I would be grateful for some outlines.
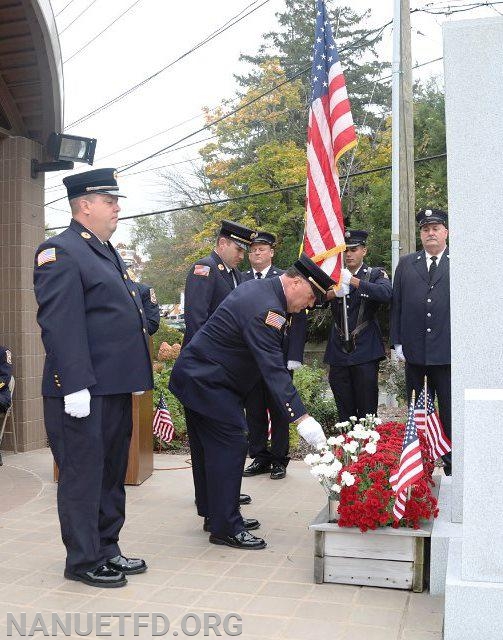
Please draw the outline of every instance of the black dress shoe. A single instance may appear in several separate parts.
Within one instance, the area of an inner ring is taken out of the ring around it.
[[[242,505],[250,504],[252,500],[250,496],[247,494],[240,494],[239,499],[239,504]]]
[[[101,588],[112,588],[125,586],[127,584],[127,580],[123,572],[114,569],[105,565],[103,565],[95,569],[83,572],[77,572],[73,573],[67,570],[66,569],[63,576],[69,580],[80,581],[91,586],[95,586]]]
[[[115,570],[123,573],[127,575],[132,574],[137,574],[145,572],[147,568],[146,562],[142,559],[136,558],[127,558],[121,555],[113,558],[107,561],[107,566]]]
[[[246,530],[253,530],[257,529],[261,526],[259,521],[253,518],[243,518],[244,525]],[[205,517],[204,519],[203,530],[210,533],[209,522],[209,518]]]
[[[254,550],[262,549],[266,547],[266,542],[262,539],[257,537],[245,530],[233,536],[217,536],[212,533],[209,537],[209,542],[218,545],[226,545],[237,549]]]
[[[243,474],[244,477],[248,477],[257,475],[262,474],[269,473],[271,469],[271,465],[262,461],[258,460],[254,460],[249,466],[244,469]]]
[[[286,474],[286,466],[280,463],[273,463],[271,472],[270,477],[272,479],[281,479],[285,478]]]

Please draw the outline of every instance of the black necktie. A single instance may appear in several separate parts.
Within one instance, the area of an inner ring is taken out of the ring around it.
[[[230,275],[232,280],[233,288],[236,288],[237,286],[237,281],[234,269],[230,269],[229,272]]]
[[[437,269],[437,256],[431,256],[431,262],[429,270],[429,278],[430,282],[433,280],[435,273]]]
[[[262,277],[262,273],[260,272],[256,272],[255,277],[257,279],[261,279]]]

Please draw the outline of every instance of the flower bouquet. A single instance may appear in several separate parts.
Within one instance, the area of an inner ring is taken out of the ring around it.
[[[338,526],[343,527],[358,527],[361,531],[386,526],[419,528],[421,519],[427,520],[438,515],[437,502],[431,491],[433,484],[431,477],[434,467],[423,432],[419,434],[423,460],[424,473],[411,489],[402,519],[397,521],[393,513],[395,494],[390,484],[390,477],[399,465],[405,428],[403,424],[391,422],[382,424],[380,419],[371,414],[357,421],[357,417],[351,417],[350,421],[336,424],[338,435],[328,438],[326,446],[321,447],[317,453],[307,455],[305,461],[311,468],[311,473],[316,477],[327,493],[330,501],[338,500]]]

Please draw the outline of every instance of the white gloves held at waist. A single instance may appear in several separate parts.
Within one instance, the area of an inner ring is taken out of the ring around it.
[[[299,361],[293,360],[288,360],[287,364],[287,368],[288,370],[293,371],[301,367],[302,365],[303,364]]]
[[[394,349],[396,357],[397,360],[405,362],[406,361],[405,357],[403,353],[402,345],[400,344],[396,344],[395,346],[394,344]]]
[[[90,413],[90,394],[87,388],[64,396],[65,413],[77,418],[87,417]]]
[[[312,416],[308,416],[297,425],[297,430],[300,436],[310,445],[314,447],[326,444],[326,438],[321,426]]]

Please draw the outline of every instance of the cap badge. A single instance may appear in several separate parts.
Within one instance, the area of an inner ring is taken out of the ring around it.
[[[432,211],[430,210],[426,210],[425,212],[425,216],[429,217],[430,216],[432,215]]]
[[[346,238],[350,238],[350,234],[351,235],[349,231],[346,231],[344,235],[345,235]]]
[[[116,170],[114,170],[113,175],[113,179],[116,180],[117,180],[118,174]]]
[[[91,239],[91,234],[88,234],[90,233],[83,231],[85,232],[81,232],[81,236],[85,239],[87,240]]]
[[[258,235],[258,233],[254,232],[253,231],[250,235],[250,239],[255,239]]]

